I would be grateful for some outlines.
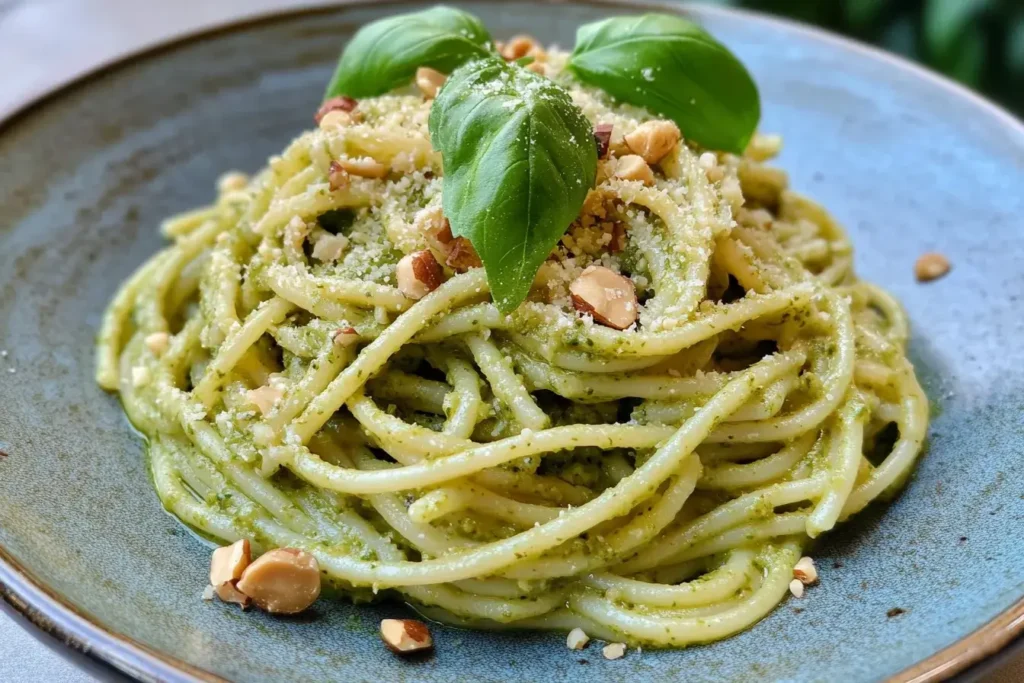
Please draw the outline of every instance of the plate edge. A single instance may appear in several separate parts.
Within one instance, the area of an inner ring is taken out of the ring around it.
[[[110,630],[50,590],[28,572],[0,544],[0,598],[37,627],[70,647],[140,680],[180,683],[230,683],[222,678],[179,659],[162,654],[125,635]],[[669,0],[539,0],[552,5],[578,4],[726,16],[738,16],[783,28],[878,59],[917,76],[969,102],[1015,134],[1024,147],[1024,122],[1006,109],[961,84],[914,62],[857,40],[793,20],[756,11]],[[39,106],[88,81],[139,58],[146,57],[198,40],[293,16],[314,14],[348,6],[409,4],[414,0],[312,0],[284,8],[269,8],[209,22],[105,58],[79,72],[60,77],[54,84],[24,98],[0,117],[0,133]],[[1024,631],[1024,596],[988,622],[939,651],[886,679],[886,683],[936,683],[946,680],[1001,650]],[[503,0],[481,0],[499,5]]]
[[[229,683],[223,679],[178,659],[160,653],[127,636],[108,629],[92,617],[56,594],[31,575],[4,547],[0,545],[0,598],[35,626],[67,646],[92,658],[107,664],[136,679],[148,683]]]

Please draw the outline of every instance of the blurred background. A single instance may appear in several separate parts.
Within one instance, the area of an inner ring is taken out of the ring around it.
[[[829,29],[903,55],[937,70],[999,102],[1019,116],[1024,115],[1024,0],[712,0],[709,4],[743,7],[785,16]]]

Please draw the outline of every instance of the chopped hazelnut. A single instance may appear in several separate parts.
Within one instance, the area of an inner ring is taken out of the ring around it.
[[[638,305],[634,285],[629,279],[603,266],[589,266],[571,284],[569,288],[574,307],[579,312],[592,315],[596,322],[620,330],[628,328],[636,321],[638,314]]]
[[[602,650],[602,653],[605,659],[610,660],[615,660],[623,657],[626,650],[626,645],[623,643],[611,643],[604,646]]]
[[[351,182],[349,174],[337,161],[331,161],[328,176],[329,184],[332,191],[348,188]]]
[[[248,182],[248,176],[240,172],[235,171],[226,173],[219,177],[217,182],[218,192],[222,194],[237,191],[244,189]]]
[[[444,216],[439,206],[424,208],[415,215],[413,224],[425,236],[427,243],[435,254],[442,259],[445,264],[457,272],[462,273],[472,268],[477,268],[483,266],[481,260],[469,240],[463,237],[453,237],[449,221]]]
[[[352,327],[346,327],[335,330],[332,334],[332,340],[335,345],[339,347],[346,348],[351,346],[358,342],[360,337],[358,331]]]
[[[613,175],[618,178],[625,180],[636,180],[641,182],[646,185],[650,185],[654,183],[654,177],[653,172],[648,164],[639,156],[634,154],[624,156],[617,159],[614,169]]]
[[[324,234],[319,237],[314,245],[312,256],[322,262],[337,261],[348,247],[349,239],[343,235]]]
[[[383,178],[387,175],[388,169],[385,165],[376,160],[371,157],[363,157],[359,158],[341,158],[336,161],[339,167],[351,175],[369,178]]]
[[[545,64],[539,61],[535,60],[525,66],[526,69],[532,72],[542,76],[547,76],[547,68]]]
[[[795,565],[793,571],[793,576],[803,584],[808,585],[815,583],[818,578],[818,574],[812,558],[804,556]]]
[[[415,83],[426,98],[429,99],[436,97],[437,93],[444,84],[447,78],[445,74],[428,67],[421,67],[417,69],[415,76]]]
[[[422,621],[407,619],[383,619],[380,625],[381,638],[389,649],[397,654],[410,654],[431,649],[433,644],[431,635],[426,625]]]
[[[613,124],[604,123],[595,125],[593,129],[593,133],[597,148],[597,155],[599,159],[603,159],[607,157],[613,129]]]
[[[662,120],[654,120],[643,123],[630,133],[623,137],[628,148],[649,164],[655,164],[664,158],[677,145],[682,135],[674,122]]]
[[[794,578],[789,584],[789,590],[792,595],[797,598],[802,598],[804,594],[804,584],[798,579]]]
[[[246,392],[246,396],[247,400],[258,408],[261,414],[265,414],[269,413],[277,402],[281,399],[283,392],[279,389],[269,385],[265,385],[255,389]]]
[[[201,596],[204,601],[212,601],[215,596],[216,598],[216,591],[213,586],[208,584],[204,589]]]
[[[328,99],[320,106],[315,114],[314,119],[315,123],[320,124],[325,115],[333,111],[350,112],[354,110],[358,104],[356,100],[346,96],[339,96]]]
[[[405,256],[398,262],[396,274],[398,286],[400,290],[407,298],[419,300],[441,285],[443,278],[443,272],[440,265],[432,253],[428,250],[422,250]]]
[[[336,128],[348,126],[354,123],[356,119],[356,112],[350,113],[338,110],[334,110],[329,112],[322,117],[319,123],[320,130],[328,131]]]
[[[241,539],[228,546],[217,548],[212,554],[209,578],[210,584],[216,588],[223,584],[235,581],[241,578],[242,574],[251,561],[251,551],[249,541],[245,539]]]
[[[543,51],[532,37],[524,35],[519,35],[512,38],[500,46],[499,52],[506,61],[513,61],[529,55],[538,56],[538,51],[543,54]]]
[[[209,577],[211,588],[222,601],[238,604],[244,608],[249,605],[250,598],[236,588],[236,584],[250,562],[250,547],[248,539],[242,539],[230,545],[216,549],[212,555]]]
[[[268,612],[283,614],[296,614],[308,608],[319,597],[321,585],[319,565],[311,554],[292,548],[270,550],[246,568],[237,584],[238,590],[250,597],[257,606]]]
[[[455,237],[450,241],[447,257],[445,261],[446,265],[459,273],[463,273],[473,268],[478,268],[482,266],[481,260],[469,240],[463,237]]]
[[[428,242],[435,241],[442,245],[448,243],[452,237],[449,223],[440,205],[432,205],[420,210],[415,214],[412,224],[414,230],[421,233],[427,238]],[[447,237],[442,236],[447,231]]]
[[[228,582],[214,588],[215,593],[220,600],[227,603],[232,603],[240,605],[243,609],[248,608],[251,602],[251,598],[238,590],[234,582]]]
[[[586,646],[590,639],[588,635],[580,628],[577,627],[572,629],[568,634],[566,643],[568,648],[572,650],[581,650]]]
[[[917,259],[914,269],[916,279],[921,282],[931,281],[941,277],[948,273],[951,268],[949,260],[942,254],[935,252],[930,252],[924,254]]]
[[[156,356],[160,356],[168,349],[170,337],[167,332],[156,332],[146,336],[144,339],[145,346]]]

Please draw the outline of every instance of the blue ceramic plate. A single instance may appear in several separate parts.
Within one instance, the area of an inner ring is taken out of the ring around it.
[[[787,602],[750,631],[721,643],[679,651],[634,653],[611,663],[592,652],[570,653],[560,635],[529,633],[497,635],[436,628],[437,656],[411,664],[387,654],[374,633],[380,617],[403,611],[399,606],[359,608],[322,601],[302,619],[278,619],[201,602],[209,550],[162,511],[148,481],[141,441],[132,434],[116,400],[92,384],[93,339],[102,310],[120,281],[161,245],[155,228],[162,217],[210,200],[216,176],[227,168],[255,169],[307,125],[341,46],[355,26],[413,5],[378,4],[282,17],[198,37],[120,64],[46,99],[5,124],[0,136],[0,382],[0,489],[0,577],[10,601],[65,638],[143,679],[450,681],[662,680],[715,681],[937,680],[1004,645],[1024,621],[1024,548],[1020,537],[1024,515],[1024,240],[1024,130],[1019,122],[959,88],[898,60],[818,32],[752,15],[704,9],[685,10],[737,52],[758,78],[764,102],[763,129],[785,135],[784,164],[795,187],[823,201],[853,233],[860,275],[885,285],[905,303],[914,325],[911,354],[935,407],[928,451],[906,490],[889,505],[871,507],[815,548],[822,581],[798,606]],[[525,32],[570,45],[577,25],[604,15],[638,10],[627,4],[484,3],[463,3],[500,37]],[[947,254],[954,266],[950,276],[923,286],[912,277],[915,257],[931,249]]]

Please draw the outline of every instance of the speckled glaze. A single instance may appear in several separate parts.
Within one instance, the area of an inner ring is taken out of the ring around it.
[[[624,660],[605,662],[596,647],[570,653],[559,634],[494,634],[435,628],[436,656],[406,663],[385,652],[375,634],[379,618],[407,613],[400,605],[361,607],[323,601],[301,618],[279,619],[201,601],[209,550],[162,511],[150,486],[140,440],[131,432],[116,399],[92,384],[93,341],[103,308],[120,281],[161,245],[155,228],[163,217],[212,199],[215,177],[227,169],[255,170],[308,124],[340,47],[355,26],[412,5],[378,5],[276,19],[202,37],[117,66],[28,110],[0,128],[0,350],[0,445],[10,456],[0,459],[0,576],[10,601],[73,642],[143,679],[406,681],[804,681],[937,680],[951,655],[904,675],[900,673],[961,640],[971,660],[1021,626],[1009,611],[1024,595],[1024,457],[1024,240],[1024,130],[1019,123],[953,86],[877,53],[787,24],[716,10],[688,10],[741,56],[757,77],[764,104],[763,129],[785,135],[784,164],[795,187],[821,200],[852,231],[860,274],[889,288],[905,303],[913,323],[911,354],[935,409],[928,451],[906,490],[890,504],[874,506],[822,541],[815,550],[822,581],[801,601],[789,601],[750,631],[715,645],[665,652],[630,652]],[[621,5],[491,3],[458,3],[482,18],[497,37],[526,32],[570,46],[577,25],[614,12],[636,11]],[[954,263],[950,276],[924,286],[913,281],[913,260],[924,250],[940,250]],[[1002,613],[991,635],[963,640]]]

